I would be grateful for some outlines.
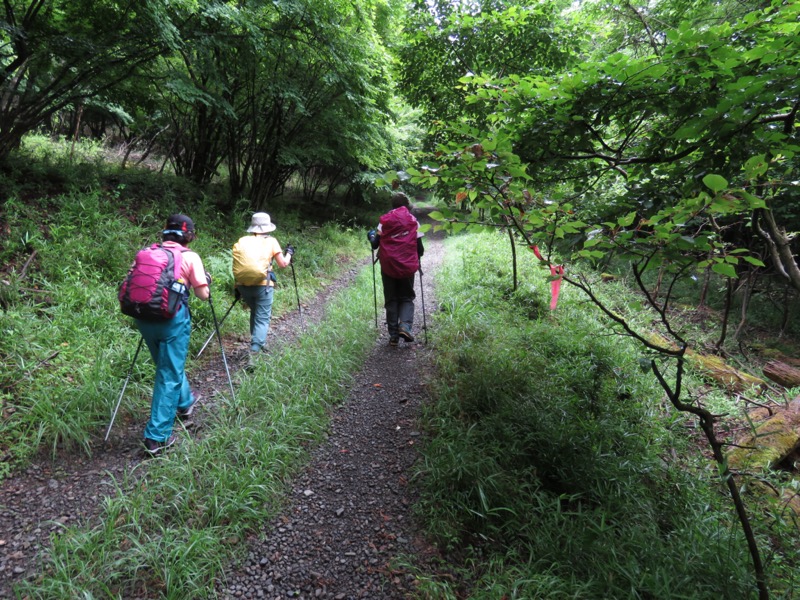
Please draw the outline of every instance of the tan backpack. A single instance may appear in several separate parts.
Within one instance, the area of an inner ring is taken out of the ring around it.
[[[233,246],[233,271],[235,283],[245,285],[261,285],[267,282],[268,273],[271,268],[272,256],[270,252],[271,245],[269,237],[263,236],[248,235],[239,239]]]

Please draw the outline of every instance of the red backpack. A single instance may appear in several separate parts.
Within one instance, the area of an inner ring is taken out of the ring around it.
[[[166,247],[160,244],[154,244],[137,252],[133,265],[121,284],[118,295],[121,311],[126,315],[149,321],[161,321],[171,319],[177,312],[181,305],[188,301],[188,291],[181,277],[182,253],[186,249]]]
[[[388,276],[396,278],[405,278],[413,276],[419,268],[419,258],[417,250],[417,237],[418,223],[405,205],[388,212],[380,218],[381,228],[379,257],[382,271]]]

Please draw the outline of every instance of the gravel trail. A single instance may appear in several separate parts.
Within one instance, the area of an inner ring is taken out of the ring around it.
[[[292,484],[289,507],[248,541],[248,555],[242,564],[233,567],[216,589],[225,599],[323,599],[346,600],[361,598],[392,599],[407,598],[414,590],[414,579],[405,569],[406,561],[422,565],[433,551],[418,534],[410,512],[416,498],[408,483],[408,472],[417,457],[416,448],[421,436],[417,428],[420,407],[426,396],[425,382],[431,370],[431,349],[424,344],[422,301],[417,277],[415,312],[415,342],[390,347],[385,331],[379,291],[379,321],[382,332],[362,370],[357,373],[347,401],[334,410],[328,439],[313,451],[310,464]],[[424,302],[427,322],[436,309],[432,278],[442,261],[443,252],[440,235],[427,235],[423,261]]]
[[[414,499],[407,480],[420,438],[416,423],[425,392],[424,382],[431,367],[430,349],[426,346],[418,276],[415,324],[416,341],[390,348],[385,330],[380,289],[378,293],[380,336],[362,370],[356,374],[348,401],[333,410],[328,440],[312,452],[311,464],[293,482],[287,510],[248,540],[248,557],[242,564],[232,565],[215,590],[221,598],[336,598],[405,598],[413,589],[413,579],[395,559],[406,555],[422,562],[431,551],[416,532],[410,514]],[[103,432],[95,442],[92,457],[62,452],[54,459],[44,456],[0,485],[0,598],[14,598],[13,584],[41,572],[40,551],[49,545],[49,536],[66,525],[89,524],[100,514],[103,498],[114,493],[114,481],[146,459],[141,448],[141,431],[148,407],[143,407],[139,420],[118,419],[107,444],[102,441]],[[302,319],[296,310],[271,323],[270,342],[291,343],[300,332],[304,321],[313,322],[322,318],[328,298],[351,283],[358,270],[354,267],[302,308]],[[189,378],[204,399],[195,421],[200,436],[204,410],[214,410],[216,394],[227,394],[228,382],[222,361],[210,359]],[[436,307],[432,280],[443,258],[441,234],[427,235],[423,269],[424,299],[428,323]],[[230,371],[244,367],[246,335],[224,337]],[[289,286],[278,301],[291,302]],[[297,276],[302,277],[302,262],[298,261]],[[218,314],[226,307],[214,306]]]

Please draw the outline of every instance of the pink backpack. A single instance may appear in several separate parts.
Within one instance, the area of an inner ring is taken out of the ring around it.
[[[186,249],[165,247],[160,244],[154,244],[137,252],[133,265],[121,285],[118,296],[121,310],[126,315],[149,321],[161,321],[171,319],[182,305],[188,300],[188,293],[181,276],[182,253]]]
[[[380,218],[381,229],[379,257],[382,271],[388,276],[396,278],[405,278],[412,277],[419,268],[419,258],[417,250],[417,237],[418,223],[405,205],[388,212]]]

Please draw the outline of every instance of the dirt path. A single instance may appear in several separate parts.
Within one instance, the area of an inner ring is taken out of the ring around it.
[[[293,485],[290,508],[274,523],[265,524],[263,531],[249,540],[249,558],[244,565],[233,566],[217,590],[221,596],[232,598],[401,598],[409,590],[409,580],[392,561],[397,554],[419,553],[425,548],[416,538],[409,514],[413,498],[408,489],[405,472],[415,459],[414,447],[420,437],[414,426],[424,391],[424,376],[430,365],[430,353],[424,342],[422,301],[417,284],[416,343],[388,347],[378,290],[380,337],[352,389],[350,399],[332,415],[333,423],[328,440],[314,453],[312,463]],[[114,493],[113,482],[146,458],[141,448],[141,422],[118,420],[106,445],[98,438],[92,457],[73,455],[42,458],[0,485],[0,597],[13,597],[13,584],[40,572],[39,551],[49,544],[49,536],[65,525],[88,524],[99,514],[104,496]],[[272,323],[270,340],[291,344],[305,322],[321,320],[329,297],[351,283],[359,268],[354,267],[305,307],[301,318],[296,310]],[[191,379],[203,396],[203,408],[195,419],[196,428],[202,430],[202,412],[214,410],[216,392],[227,393],[228,381],[221,361],[211,359]],[[428,236],[423,260],[425,309],[430,316],[435,309],[432,280],[443,256],[440,236]],[[239,337],[225,338],[226,353],[232,373],[243,366],[246,346]],[[219,314],[228,307],[214,306]]]
[[[382,334],[361,371],[356,376],[348,400],[334,411],[328,439],[313,452],[311,463],[292,484],[289,508],[249,540],[247,560],[231,569],[216,591],[225,599],[328,598],[338,600],[361,598],[404,599],[413,589],[413,577],[406,571],[405,559],[423,563],[430,552],[415,528],[410,511],[416,499],[408,483],[409,469],[417,458],[416,447],[421,438],[417,425],[420,407],[425,397],[425,382],[431,368],[431,349],[424,344],[422,301],[424,296],[427,322],[436,308],[432,278],[444,258],[441,240],[428,235],[423,263],[423,295],[416,286],[415,342],[389,347],[379,300],[379,320]]]

